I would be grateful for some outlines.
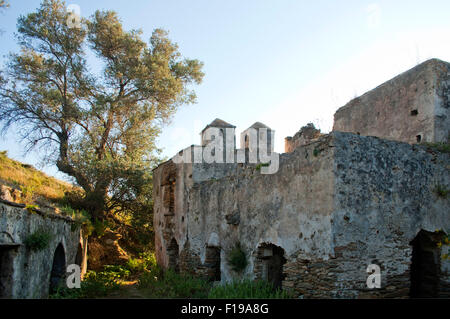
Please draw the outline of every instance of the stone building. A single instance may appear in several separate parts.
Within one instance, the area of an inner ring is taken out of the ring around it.
[[[0,199],[0,298],[45,298],[61,284],[65,283],[67,265],[77,264],[81,267],[81,276],[86,272],[87,264],[87,240],[83,235],[81,229],[71,218],[34,209],[28,208],[24,205]],[[48,241],[42,249],[34,249],[30,247],[27,240],[35,233],[48,234]]]
[[[450,229],[450,209],[448,193],[450,186],[450,154],[424,144],[417,144],[416,136],[421,135],[420,141],[444,141],[449,127],[444,125],[450,116],[447,102],[449,77],[449,63],[432,59],[399,76],[340,109],[335,116],[334,132],[323,134],[310,127],[304,128],[292,138],[286,140],[286,152],[279,155],[279,169],[273,174],[262,174],[262,162],[208,163],[196,161],[180,161],[179,157],[196,158],[205,151],[207,144],[189,147],[155,169],[153,174],[155,244],[157,261],[165,269],[193,273],[211,280],[225,282],[242,278],[265,279],[301,298],[432,297],[450,297],[450,267],[445,239]],[[229,255],[238,245],[248,261],[245,269],[235,270]],[[367,287],[369,264],[380,269],[381,287],[372,289]],[[217,119],[206,128],[223,123]],[[241,138],[241,145],[245,153],[246,141]],[[395,120],[385,118],[390,111]],[[236,159],[242,150],[234,149]],[[267,128],[260,122],[257,127]]]

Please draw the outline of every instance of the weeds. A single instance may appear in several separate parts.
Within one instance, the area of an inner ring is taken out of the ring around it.
[[[247,258],[245,253],[242,249],[239,243],[230,251],[228,258],[228,262],[234,271],[239,272],[243,271],[246,267],[248,263]]]
[[[51,234],[42,230],[38,230],[32,234],[27,237],[24,242],[26,246],[30,249],[35,251],[39,251],[45,249],[48,245],[50,241],[51,237]]]
[[[213,299],[284,299],[291,298],[290,294],[286,291],[282,291],[279,289],[275,289],[272,284],[266,281],[253,281],[248,279],[241,281],[233,282],[223,285],[216,286],[211,289],[208,295],[208,298]]]

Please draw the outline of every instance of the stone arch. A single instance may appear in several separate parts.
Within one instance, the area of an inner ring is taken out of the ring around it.
[[[264,243],[259,246],[257,250],[257,254],[255,262],[255,274],[257,279],[267,280],[268,282],[272,283],[275,288],[281,288],[282,281],[284,280],[285,276],[283,272],[283,266],[286,262],[285,253],[284,249],[280,247],[270,243]]]
[[[206,246],[205,261],[205,265],[207,269],[207,276],[208,280],[213,281],[221,281],[221,248],[217,246]]]
[[[173,237],[167,249],[168,263],[168,267],[176,272],[179,272],[179,247],[177,241]]]
[[[412,255],[410,273],[411,286],[410,287],[410,298],[435,298],[439,296],[439,288],[441,272],[441,249],[437,244],[442,240],[444,236],[443,232],[429,232],[424,230],[420,230],[416,237],[410,242],[412,249]]]
[[[63,243],[59,243],[54,253],[52,268],[50,276],[50,281],[49,292],[53,294],[61,283],[61,280],[64,278],[66,270],[66,257],[64,248],[62,244]]]

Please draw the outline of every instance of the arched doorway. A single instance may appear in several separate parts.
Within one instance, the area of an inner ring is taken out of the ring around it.
[[[440,267],[441,265],[441,249],[438,244],[443,239],[444,235],[442,232],[430,232],[421,230],[411,243],[412,247],[412,256],[410,274],[411,283],[410,292],[410,298],[434,298],[439,297]]]
[[[260,273],[256,275],[259,278],[267,281],[272,283],[275,288],[281,288],[282,282],[285,276],[283,273],[283,266],[286,262],[284,249],[280,247],[273,244],[268,244],[264,243],[258,247],[257,256],[257,261],[255,262],[260,263],[258,268]]]
[[[66,260],[64,248],[62,244],[60,243],[57,247],[55,251],[53,261],[51,273],[50,278],[50,286],[49,290],[50,294],[54,293],[57,289],[60,284],[62,279],[64,278],[66,267]]]
[[[207,246],[206,249],[205,261],[205,265],[207,268],[207,274],[208,280],[213,281],[221,281],[221,271],[220,267],[221,263],[221,250],[219,247],[211,246]]]
[[[176,272],[179,272],[179,264],[178,260],[179,254],[179,247],[175,239],[173,238],[170,243],[167,249],[168,263],[168,267]]]

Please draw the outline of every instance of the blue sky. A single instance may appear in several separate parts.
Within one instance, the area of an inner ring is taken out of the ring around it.
[[[290,0],[194,0],[190,1],[174,0],[90,1],[78,0],[65,3],[80,5],[82,17],[90,16],[96,9],[110,9],[118,12],[126,29],[142,29],[144,39],[148,40],[153,29],[161,27],[169,31],[170,38],[179,45],[181,53],[186,57],[199,59],[204,62],[205,79],[196,89],[199,103],[180,108],[170,125],[165,127],[159,141],[165,156],[171,157],[179,150],[193,144],[198,144],[200,130],[217,117],[237,126],[237,135],[258,120],[275,130],[275,148],[279,153],[284,151],[284,137],[295,134],[302,125],[313,122],[325,132],[331,131],[334,111],[354,97],[362,94],[398,74],[432,57],[450,61],[450,1],[312,1]],[[11,7],[0,15],[0,28],[5,31],[0,37],[0,63],[4,63],[7,52],[18,50],[13,36],[18,16],[32,11],[40,5],[38,0],[10,0]],[[11,132],[0,140],[0,150],[7,150],[11,157],[34,165],[57,177],[62,177],[53,166],[39,166],[40,158],[35,152],[24,157],[21,145],[15,138],[15,131]]]

